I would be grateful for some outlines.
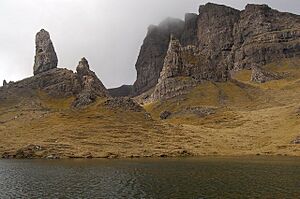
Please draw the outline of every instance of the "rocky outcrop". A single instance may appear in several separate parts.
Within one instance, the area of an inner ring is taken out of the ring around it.
[[[108,89],[109,93],[112,97],[121,97],[130,96],[132,94],[133,90],[133,86],[131,85],[123,85],[120,87],[116,88]]]
[[[76,75],[73,71],[65,69],[55,68],[20,81],[14,82],[9,83],[8,86],[7,93],[0,89],[0,99],[2,94],[6,96],[12,95],[19,96],[26,96],[30,95],[34,91],[42,91],[48,94],[49,96],[57,98],[65,97],[69,97],[74,95],[80,91],[80,86],[77,80]]]
[[[250,4],[246,6],[245,10],[240,11],[226,6],[209,3],[199,7],[199,14],[186,14],[183,30],[176,33],[177,44],[173,42],[173,54],[169,53],[170,49],[165,47],[166,37],[172,34],[171,32],[165,32],[164,38],[162,43],[162,37],[156,37],[153,39],[151,34],[148,34],[145,41],[149,40],[152,42],[144,42],[136,68],[137,70],[137,80],[134,87],[136,93],[140,94],[150,89],[157,83],[156,88],[160,87],[162,92],[155,88],[154,98],[162,94],[167,90],[179,90],[172,82],[171,78],[186,76],[190,77],[198,83],[203,80],[214,81],[225,81],[229,80],[231,71],[243,69],[245,68],[250,69],[255,64],[261,66],[280,59],[300,56],[300,16],[293,14],[280,12],[272,9],[266,5],[256,5]],[[157,45],[153,48],[153,40],[155,44],[164,43],[164,47]],[[158,62],[157,59],[157,52],[160,56]],[[165,88],[168,86],[173,86],[173,88]],[[155,58],[146,56],[154,55]],[[171,63],[166,63],[168,59]],[[181,83],[177,82],[177,87]],[[144,49],[152,49],[148,51]]]
[[[108,92],[102,83],[98,78],[95,73],[90,70],[88,62],[85,58],[82,58],[78,65],[76,69],[77,73],[77,79],[79,83],[80,87],[80,91],[75,100],[73,103],[73,106],[79,108],[77,107],[82,107],[88,105],[92,103],[96,100],[97,97],[107,97],[109,96]]]
[[[189,90],[187,89],[191,87],[196,84],[192,79],[186,78],[183,81],[183,78],[179,79],[179,77],[186,77],[190,76],[191,72],[192,65],[188,63],[184,56],[186,49],[182,47],[178,39],[171,35],[170,41],[168,49],[167,54],[164,60],[163,68],[160,74],[160,77],[151,98],[155,100],[162,98],[170,98],[179,95],[183,94]]]
[[[4,81],[3,79],[3,87],[6,87],[8,84],[5,79]]]
[[[300,16],[294,14],[281,12],[272,9],[266,5],[258,5],[248,4],[244,10],[240,12],[240,20],[235,24],[233,33],[234,37],[234,45],[232,50],[233,56],[233,66],[238,69],[245,68],[251,68],[252,64],[257,64],[262,66],[273,61],[284,58],[296,57],[300,55]]]
[[[33,71],[34,69],[34,75],[44,72],[57,67],[58,61],[57,56],[55,52],[54,47],[50,38],[50,34],[42,28],[36,35],[36,41],[35,39],[36,47],[36,53],[35,57]]]
[[[272,72],[266,70],[261,68],[261,67],[254,65],[253,67],[252,65],[252,70],[251,81],[259,83],[264,83],[273,80],[277,80],[282,78],[279,74]]]
[[[160,119],[164,120],[169,118],[172,114],[172,113],[168,111],[164,111],[160,113]]]
[[[174,34],[178,39],[181,35],[184,27],[184,22],[180,20],[176,19],[168,18],[157,26],[152,25],[148,28],[148,32],[146,37],[141,48],[139,56],[135,66],[137,71],[137,79],[134,84],[134,94],[137,95],[142,93],[155,86],[158,80],[160,72],[162,69],[164,60],[168,47],[170,38],[170,34]]]
[[[141,106],[132,99],[127,97],[117,97],[115,98],[111,98],[105,101],[104,104],[107,108],[114,109],[124,110],[127,111],[140,112],[145,111]]]
[[[217,67],[215,68],[210,65],[205,56],[197,46],[190,45],[183,47],[178,39],[171,35],[169,47],[164,62],[163,68],[160,74],[160,77],[154,91],[152,95],[152,100],[166,99],[187,93],[192,88],[198,84],[205,80],[218,81],[226,81],[229,76],[229,72],[228,68]]]
[[[66,98],[75,96],[76,98],[72,104],[72,106],[77,108],[86,106],[94,102],[99,97],[109,97],[109,93],[93,71],[90,70],[88,62],[85,58],[82,58],[76,69],[77,73],[66,69],[56,68],[57,64],[57,58],[48,32],[42,29],[36,36],[36,53],[34,67],[34,76],[17,82],[11,82],[8,84],[4,80],[4,87],[0,87],[0,100],[16,100],[24,98],[36,98],[41,94],[38,92],[43,92],[54,98]]]

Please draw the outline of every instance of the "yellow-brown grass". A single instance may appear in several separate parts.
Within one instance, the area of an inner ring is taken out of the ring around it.
[[[271,81],[263,84],[250,82],[251,71],[245,70],[237,72],[233,77],[233,81],[222,83],[203,82],[186,95],[167,100],[144,105],[145,109],[151,114],[152,120],[143,112],[126,111],[121,108],[117,109],[110,109],[104,105],[105,99],[100,99],[95,103],[84,109],[76,110],[69,107],[74,98],[60,99],[54,99],[41,92],[37,92],[36,96],[32,99],[25,98],[16,100],[4,101],[0,102],[0,153],[7,152],[13,152],[30,144],[39,145],[46,149],[40,152],[46,155],[53,154],[63,157],[86,157],[91,155],[95,157],[143,157],[166,156],[203,155],[248,155],[252,154],[275,155],[291,155],[300,156],[300,146],[290,142],[300,135],[300,61],[296,59],[290,59],[265,66],[269,70],[284,73],[284,79]],[[179,114],[188,107],[208,107],[213,109],[216,113],[205,116],[198,116],[192,113]],[[166,110],[173,112],[172,116],[166,120],[160,120],[159,116],[161,112]]]

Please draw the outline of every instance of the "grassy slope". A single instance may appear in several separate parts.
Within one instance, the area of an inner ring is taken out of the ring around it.
[[[188,130],[187,136],[193,137],[193,145],[200,141],[202,146],[198,149],[190,148],[195,154],[218,154],[231,155],[254,154],[284,154],[300,156],[300,145],[289,144],[296,137],[300,135],[300,117],[298,112],[300,107],[300,59],[290,59],[265,66],[269,70],[279,72],[285,75],[285,79],[268,82],[263,84],[250,82],[251,71],[247,70],[237,72],[233,77],[234,81],[223,83],[215,83],[207,82],[197,87],[188,95],[176,99],[145,105],[146,110],[151,112],[154,118],[158,118],[160,112],[167,110],[175,113],[188,107],[212,107],[216,108],[216,113],[202,118],[192,114],[176,114],[166,121],[173,124],[182,125],[184,129]]]
[[[300,106],[300,60],[286,60],[280,63],[275,63],[267,66],[270,70],[286,73],[286,78],[278,81],[273,81],[263,84],[257,84],[249,82],[251,71],[241,71],[233,76],[239,82],[216,83],[206,82],[198,86],[187,95],[166,101],[145,105],[145,109],[151,113],[153,119],[147,118],[143,112],[137,112],[125,111],[121,109],[113,110],[106,108],[103,104],[104,99],[98,101],[84,110],[74,110],[69,107],[73,99],[52,99],[40,92],[36,93],[32,98],[25,97],[12,100],[8,99],[0,102],[0,154],[4,152],[14,152],[19,149],[30,144],[41,145],[44,150],[36,152],[43,156],[54,154],[64,157],[85,157],[91,155],[95,157],[105,157],[173,156],[180,156],[190,153],[196,155],[226,155],[263,154],[284,154],[300,156],[300,147],[289,143],[299,134],[300,120],[298,113]],[[161,111],[167,110],[173,112],[179,112],[188,107],[211,107],[216,109],[216,113],[202,118],[192,114],[176,114],[169,119],[162,121],[158,118]]]

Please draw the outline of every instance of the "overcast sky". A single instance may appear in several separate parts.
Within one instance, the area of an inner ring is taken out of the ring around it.
[[[90,64],[90,68],[97,73],[98,76],[107,88],[115,87],[125,84],[132,84],[136,79],[135,63],[143,40],[146,34],[147,28],[150,24],[157,24],[166,17],[174,17],[183,19],[186,12],[192,12],[197,13],[199,5],[207,3],[209,1],[197,0],[0,0],[0,86],[3,79],[16,81],[32,75],[35,48],[34,43],[35,34],[42,28],[49,31],[59,60],[58,67],[68,68],[74,70],[81,57],[86,57]],[[300,0],[254,0],[250,1],[238,0],[219,0],[215,1],[211,0],[210,2],[225,4],[238,9],[243,9],[247,3],[265,3],[276,9],[283,11],[287,11],[300,14]]]

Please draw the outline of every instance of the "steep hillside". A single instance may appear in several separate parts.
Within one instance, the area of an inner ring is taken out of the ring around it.
[[[300,145],[295,144],[297,138],[299,139],[300,116],[299,112],[300,96],[300,59],[285,59],[265,66],[267,70],[281,74],[283,78],[279,80],[273,80],[262,84],[250,81],[252,71],[246,69],[236,72],[233,76],[232,80],[227,82],[217,83],[207,81],[193,88],[186,94],[166,100],[161,100],[146,104],[145,108],[154,118],[159,119],[162,113],[166,112],[170,113],[165,122],[180,126],[188,132],[194,132],[186,136],[191,136],[196,139],[203,140],[206,152],[211,154],[213,149],[216,154],[279,154],[300,155]]]

